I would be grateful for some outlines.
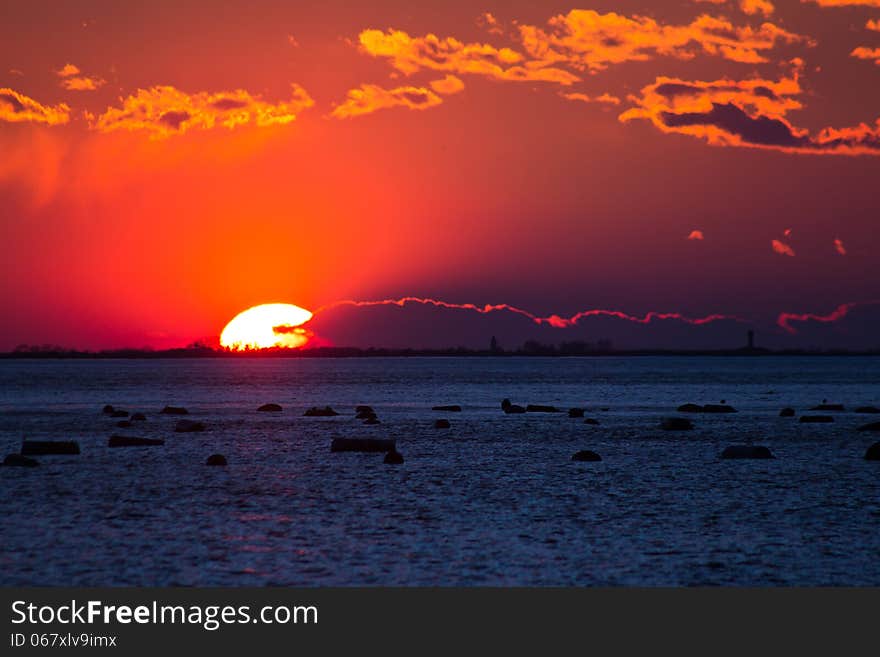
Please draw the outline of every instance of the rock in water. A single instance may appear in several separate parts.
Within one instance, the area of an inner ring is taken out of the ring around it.
[[[693,424],[689,419],[674,417],[664,419],[661,423],[660,428],[667,431],[675,431],[690,430],[694,428]]]
[[[143,413],[137,412],[139,413],[135,413],[131,416],[130,420],[135,421],[146,421],[146,417]]]
[[[440,405],[432,407],[432,410],[436,411],[455,412],[461,412],[462,408],[458,405]]]
[[[331,452],[387,452],[396,450],[396,441],[392,439],[356,438],[334,438],[331,443]]]
[[[876,442],[867,448],[864,458],[867,460],[880,460],[880,442]]]
[[[9,467],[35,467],[39,465],[38,461],[27,457],[21,454],[9,454],[4,459],[2,465]]]
[[[880,408],[873,406],[863,406],[855,408],[855,413],[870,414],[875,414],[880,413]]]
[[[435,421],[434,426],[437,429],[447,429],[451,426],[449,421],[445,419],[439,419]]]
[[[184,432],[200,432],[205,430],[206,428],[205,424],[201,422],[189,420],[179,420],[175,427],[175,432],[181,433]]]
[[[111,417],[116,418],[122,418],[130,416],[128,411],[120,410],[115,410],[111,413]]]
[[[523,406],[511,404],[504,409],[505,414],[522,414],[526,413],[526,408],[522,407]]]
[[[227,466],[227,460],[224,455],[220,454],[213,454],[208,457],[206,461],[206,465],[211,466]]]
[[[593,418],[587,418],[584,420],[584,424],[591,425],[599,425],[600,423],[597,419]]]
[[[526,412],[533,412],[554,413],[559,412],[559,409],[553,406],[545,405],[529,404],[526,408]]]
[[[359,405],[355,407],[355,414],[375,414],[374,410],[371,406],[365,405]]]
[[[170,406],[166,406],[162,409],[161,414],[176,415],[187,415],[189,411],[185,408],[181,407]]]
[[[692,403],[687,403],[678,407],[677,410],[678,412],[687,413],[699,413],[703,412],[703,407],[700,405]]]
[[[364,420],[363,424],[368,425],[377,425],[381,423],[379,419],[374,416],[373,417],[369,417],[365,420]]]
[[[580,418],[584,417],[585,409],[581,408],[570,408],[568,412],[568,417],[573,418]]]
[[[401,453],[400,453],[395,450],[392,450],[387,452],[383,460],[384,464],[404,464],[404,458]]]
[[[128,420],[124,420],[117,422],[116,425],[119,428],[129,428],[132,426],[132,422]]]
[[[114,448],[119,447],[153,446],[157,446],[164,445],[165,441],[161,439],[155,439],[136,437],[129,437],[114,435],[108,439],[108,447]]]
[[[800,423],[829,423],[834,421],[834,418],[832,416],[820,415],[815,415],[813,416],[802,416],[798,419]]]
[[[20,451],[22,455],[75,455],[80,454],[80,449],[77,441],[40,441],[24,440]]]
[[[876,432],[880,432],[880,422],[875,422],[860,426],[857,430],[859,431]]]
[[[103,407],[102,411],[103,413],[108,415],[112,414],[115,410],[113,406],[108,404]]]
[[[702,410],[703,413],[733,413],[737,412],[736,409],[729,405],[723,403],[721,404],[709,404],[703,405]]]
[[[323,407],[312,407],[305,411],[304,416],[309,417],[330,417],[339,415],[331,407],[327,406]]]
[[[501,405],[502,410],[506,411],[511,405],[511,403],[510,399],[506,398],[502,400]]]
[[[721,454],[721,459],[770,459],[775,458],[771,451],[767,447],[758,445],[732,445],[725,448]]]
[[[264,404],[257,409],[260,412],[281,412],[283,408],[279,405],[274,403],[268,403]]]
[[[600,455],[593,451],[589,450],[581,450],[572,455],[571,460],[579,462],[597,462],[602,460]]]
[[[779,414],[780,417],[794,417],[795,415],[795,411],[793,408],[788,407],[781,409],[781,410]]]
[[[845,409],[844,405],[840,404],[834,404],[822,403],[811,408],[808,410],[815,411],[844,411]]]

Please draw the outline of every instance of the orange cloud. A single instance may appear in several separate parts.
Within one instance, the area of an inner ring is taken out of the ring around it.
[[[619,105],[621,102],[620,98],[612,95],[607,92],[595,97],[588,96],[587,94],[575,92],[571,93],[564,93],[564,92],[559,95],[569,100],[578,101],[588,103],[600,103],[612,105]]]
[[[838,254],[843,255],[847,255],[847,251],[841,239],[835,238],[833,243]]]
[[[773,3],[768,0],[740,0],[739,7],[745,14],[752,15],[761,14],[766,17],[772,15],[775,9]]]
[[[866,23],[865,27],[869,30],[874,31],[880,32],[880,20],[869,19]]]
[[[823,7],[838,7],[853,6],[876,7],[880,7],[880,0],[801,0],[802,3],[813,3]]]
[[[850,54],[851,57],[866,60],[873,60],[875,64],[880,65],[880,48],[875,48],[873,49],[861,46],[854,49]]]
[[[549,30],[527,25],[520,26],[520,35],[526,51],[536,60],[546,65],[568,64],[580,70],[603,70],[610,65],[631,61],[647,61],[659,55],[691,60],[699,52],[745,63],[759,63],[769,61],[760,53],[772,49],[779,43],[812,42],[806,37],[789,32],[771,23],[763,23],[758,29],[748,26],[738,27],[725,19],[701,15],[686,25],[666,25],[648,17],[638,16],[629,17],[615,13],[601,14],[592,10],[572,10],[568,14],[555,16],[548,21]]]
[[[432,81],[429,83],[431,87],[436,93],[444,95],[451,95],[459,92],[463,90],[465,85],[460,78],[452,75],[446,75],[444,78]]]
[[[437,106],[443,102],[441,97],[428,88],[409,86],[400,87],[388,90],[373,84],[363,84],[357,88],[349,90],[345,101],[335,107],[331,115],[341,119],[364,115],[383,109],[398,107],[404,107],[415,110],[422,110]]]
[[[637,105],[621,114],[619,119],[623,122],[639,119],[648,120],[662,132],[688,135],[704,140],[711,145],[762,148],[794,153],[855,154],[880,155],[880,119],[872,126],[865,124],[840,129],[827,127],[814,134],[792,125],[786,117],[787,112],[802,109],[802,103],[794,97],[802,93],[798,80],[799,60],[795,60],[795,71],[791,76],[775,81],[758,78],[744,80],[688,81],[675,78],[661,77],[642,89],[640,97],[629,97]]]
[[[687,240],[696,240],[700,241],[704,240],[704,233],[700,230],[693,230],[688,236]]]
[[[796,256],[794,250],[788,245],[778,240],[773,239],[775,240],[771,240],[771,246],[774,252],[778,253],[778,254],[792,257]]]
[[[477,18],[477,25],[491,34],[495,34],[498,35],[503,34],[504,31],[497,20],[494,15],[489,12],[485,12]]]
[[[97,77],[90,77],[81,74],[81,70],[76,66],[68,62],[65,66],[55,72],[61,79],[59,84],[65,89],[75,91],[83,91],[94,90],[105,84],[105,80]]]
[[[298,114],[315,103],[302,87],[293,83],[291,100],[270,104],[242,89],[213,93],[201,92],[190,95],[171,86],[156,86],[149,89],[139,89],[136,93],[121,100],[122,107],[111,107],[98,117],[91,117],[91,127],[102,132],[120,130],[149,132],[152,140],[184,133],[193,129],[205,130],[220,126],[230,129],[245,125],[266,126],[287,124],[295,120]]]
[[[412,37],[404,31],[392,30],[385,32],[369,28],[359,34],[360,49],[371,56],[387,58],[397,70],[407,75],[426,69],[461,74],[474,74],[507,81],[539,81],[555,83],[567,86],[580,80],[577,76],[565,70],[548,66],[543,62],[527,61],[522,54],[509,48],[497,48],[489,44],[465,43],[451,37],[441,38],[433,34],[428,34],[422,37]]]
[[[63,103],[55,106],[43,105],[33,99],[10,88],[0,88],[0,121],[15,122],[28,122],[43,123],[49,125],[56,125],[68,123],[70,118],[70,107]]]

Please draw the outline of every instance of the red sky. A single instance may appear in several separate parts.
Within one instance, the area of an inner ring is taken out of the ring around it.
[[[770,345],[878,346],[877,188],[880,172],[880,0],[600,2],[573,5],[553,2],[377,2],[27,2],[6,9],[0,30],[0,198],[3,244],[0,290],[0,351],[28,342],[94,349],[127,346],[173,347],[216,335],[237,312],[256,304],[281,300],[313,309],[342,300],[381,300],[412,296],[462,304],[509,304],[540,317],[571,317],[582,311],[614,310],[639,319],[650,313],[738,317],[696,325],[669,318],[643,323],[594,313],[566,329],[522,320],[508,341],[536,335],[545,341],[609,338],[627,346],[726,345],[753,325]],[[483,343],[501,316],[410,303],[404,307],[340,306],[313,320],[323,339],[338,344],[402,346]]]

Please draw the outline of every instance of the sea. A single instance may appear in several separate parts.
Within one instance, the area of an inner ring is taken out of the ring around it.
[[[880,416],[854,413],[855,406],[880,405],[880,358],[863,356],[602,357],[235,358],[95,360],[9,359],[0,361],[0,457],[19,451],[22,440],[78,440],[81,454],[38,456],[38,468],[0,467],[0,585],[27,586],[880,586],[880,462],[864,460],[866,450],[880,435],[856,429]],[[339,437],[394,438],[405,463],[385,464],[381,453],[331,453],[330,442]],[[659,426],[682,403],[720,403],[735,406],[737,413],[688,415],[695,427],[689,431],[664,431]],[[776,458],[764,460],[724,460],[721,451],[733,444],[765,445]],[[803,424],[797,419],[823,400],[846,405],[829,424]],[[178,417],[159,414],[165,405],[182,406],[207,429],[199,433],[175,433]],[[112,434],[165,439],[163,446],[108,448]],[[515,404],[555,405],[561,413],[504,414],[500,404],[505,397]],[[105,404],[147,416],[124,430],[101,410]],[[360,404],[373,406],[381,424],[363,425],[353,410]],[[580,449],[598,452],[601,462],[573,462],[571,456]],[[305,417],[311,406],[332,406],[337,417]],[[224,454],[227,467],[206,466],[210,454]],[[460,404],[461,412],[433,411],[432,405]],[[567,416],[577,406],[598,424]],[[282,412],[258,412],[259,405],[279,403]],[[782,407],[795,408],[796,418],[779,417]],[[434,428],[439,418],[449,419],[449,429]]]

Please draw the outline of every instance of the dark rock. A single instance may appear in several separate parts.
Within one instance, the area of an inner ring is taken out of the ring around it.
[[[721,404],[709,404],[703,405],[702,410],[703,413],[733,413],[737,412],[736,409],[729,405],[723,403]]]
[[[128,420],[124,420],[117,422],[116,425],[119,428],[129,428],[132,426],[132,422]]]
[[[189,420],[179,420],[175,427],[175,432],[181,433],[186,432],[200,432],[206,430],[206,425],[201,422]]]
[[[559,412],[559,409],[553,406],[543,405],[529,404],[526,408],[526,412],[533,412],[554,413]]]
[[[779,414],[780,417],[794,417],[795,415],[795,411],[793,408],[788,407],[781,409],[781,410]]]
[[[721,459],[771,459],[775,458],[771,451],[767,447],[758,445],[732,445],[725,448],[721,454]]]
[[[834,421],[834,418],[832,416],[822,415],[815,415],[813,416],[802,416],[798,419],[800,423],[829,423]]]
[[[365,420],[378,418],[374,411],[363,411],[356,414],[356,419]]]
[[[689,419],[683,418],[673,417],[664,419],[661,423],[660,428],[669,431],[675,431],[690,430],[694,428],[693,424]]]
[[[597,462],[602,460],[600,455],[593,451],[589,450],[581,450],[572,455],[571,460],[581,462]]]
[[[523,406],[511,404],[503,410],[507,414],[522,414],[526,413],[526,408],[522,407]]]
[[[355,409],[356,414],[367,413],[371,414],[375,414],[374,410],[371,406],[365,405],[358,405]]]
[[[880,442],[877,442],[868,447],[864,456],[865,460],[873,460],[875,461],[880,460]]]
[[[859,431],[876,432],[880,431],[880,422],[875,422],[860,426],[857,430]]]
[[[113,406],[108,404],[103,407],[102,412],[105,414],[112,414],[115,410]]]
[[[608,407],[603,407],[599,409],[603,412],[607,412],[611,409]]]
[[[445,419],[439,419],[435,421],[434,426],[437,429],[447,429],[451,426],[449,421]]]
[[[108,447],[114,448],[119,447],[152,446],[164,445],[165,441],[161,439],[155,439],[136,437],[129,437],[113,435],[108,439]]]
[[[432,410],[436,411],[455,412],[461,412],[462,408],[458,405],[440,405],[432,407]]]
[[[384,452],[395,451],[396,447],[396,442],[392,439],[354,438],[334,438],[331,443],[331,452]]]
[[[146,416],[142,413],[138,412],[131,415],[130,420],[135,421],[146,421]]]
[[[312,407],[305,411],[304,416],[309,417],[328,417],[337,416],[338,413],[328,406],[323,407]]]
[[[873,406],[864,406],[860,407],[855,408],[855,413],[874,414],[880,413],[880,408]]]
[[[181,407],[170,406],[166,406],[162,409],[161,414],[176,415],[187,415],[189,411],[185,408]]]
[[[581,408],[570,408],[568,412],[568,417],[573,418],[580,418],[584,417],[585,409]]]
[[[593,418],[587,418],[584,420],[584,424],[591,425],[599,425],[600,423],[597,419]]]
[[[502,410],[507,410],[507,408],[511,406],[511,402],[510,399],[506,398],[502,400],[501,405]]]
[[[220,454],[213,454],[208,457],[206,461],[206,465],[211,466],[227,466],[227,460],[224,455]]]
[[[80,454],[79,444],[75,441],[43,441],[23,440],[20,452],[23,455],[73,455]]]
[[[811,408],[808,410],[815,411],[844,411],[845,409],[844,405],[840,404],[832,404],[822,403]]]
[[[111,417],[116,418],[122,418],[130,416],[128,411],[120,410],[115,410],[111,413]]]
[[[377,425],[381,423],[375,416],[367,418],[363,423],[363,424],[368,425]]]
[[[39,465],[38,461],[27,457],[21,454],[9,454],[4,459],[2,465],[9,467],[35,467]]]
[[[401,453],[400,453],[395,450],[392,450],[387,452],[383,460],[383,463],[388,464],[404,464],[404,458]]]
[[[274,403],[268,403],[260,406],[257,410],[260,412],[281,412],[283,408],[279,405]]]
[[[703,412],[703,407],[700,405],[692,403],[687,403],[678,407],[677,410],[678,412],[687,413],[699,413]]]

